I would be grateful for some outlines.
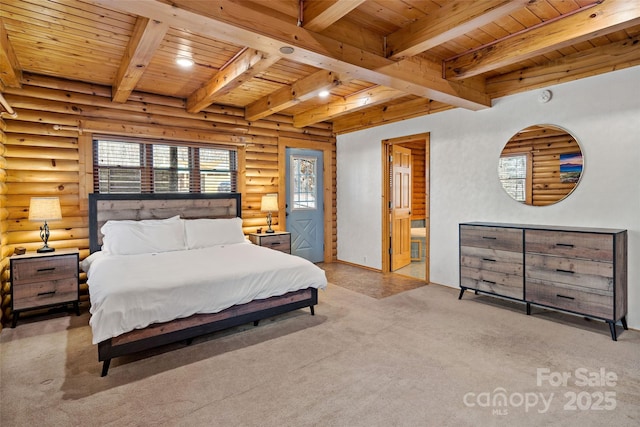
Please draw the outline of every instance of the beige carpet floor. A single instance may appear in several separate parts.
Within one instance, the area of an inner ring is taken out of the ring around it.
[[[114,359],[108,376],[101,379],[96,347],[92,345],[86,310],[81,316],[56,315],[22,322],[14,329],[5,328],[0,335],[0,426],[475,426],[494,425],[517,426],[636,426],[640,424],[640,331],[621,331],[618,342],[611,341],[606,323],[536,309],[527,317],[522,306],[468,293],[459,302],[456,290],[435,285],[423,286],[379,300],[332,284],[321,294],[315,317],[304,309],[263,322],[257,327],[249,325],[196,340],[191,346],[177,345],[142,356]]]

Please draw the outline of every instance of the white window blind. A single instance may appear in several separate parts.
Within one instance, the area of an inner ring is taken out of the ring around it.
[[[200,144],[191,145],[187,143],[175,144],[143,140],[121,139],[106,137],[94,138],[94,193],[135,193],[204,192],[208,193],[237,191],[237,150],[225,147],[205,147]]]

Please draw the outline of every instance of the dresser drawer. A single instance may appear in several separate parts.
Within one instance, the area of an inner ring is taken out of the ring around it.
[[[73,277],[64,279],[45,281],[34,283],[13,285],[13,310],[19,310],[61,303],[77,301],[78,297],[78,283],[77,278]]]
[[[605,293],[589,292],[584,290],[567,287],[562,287],[552,284],[538,282],[534,280],[527,280],[526,287],[526,300],[530,302],[570,311],[590,316],[600,317],[606,319],[614,319],[613,304],[613,298],[611,294]]]
[[[484,270],[507,273],[507,274],[523,276],[523,257],[522,253],[473,247],[463,246],[460,249],[460,263],[461,267],[469,267]]]
[[[67,255],[50,257],[27,259],[23,259],[12,264],[12,283],[14,284],[54,280],[66,278],[77,278],[78,272],[78,257],[75,255]]]
[[[461,247],[460,272],[460,286],[518,299],[523,299],[523,261],[521,253],[469,247]]]
[[[526,273],[527,278],[536,279],[542,281],[562,283],[584,288],[612,293],[614,289],[613,264],[609,262],[601,262],[579,259],[533,254],[528,253],[525,257]]]
[[[517,252],[522,252],[523,248],[523,229],[518,229],[478,226],[460,225],[460,246],[467,246]]]
[[[539,230],[525,230],[525,250],[529,253],[539,253],[574,258],[613,262],[613,236],[610,234],[604,234]]]

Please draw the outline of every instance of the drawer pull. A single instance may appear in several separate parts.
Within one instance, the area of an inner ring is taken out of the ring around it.
[[[44,272],[53,271],[55,270],[55,267],[50,267],[46,268],[42,268],[35,270],[40,273],[40,272]]]
[[[570,270],[558,269],[556,269],[557,272],[566,273],[574,274],[575,272]]]
[[[483,258],[483,261],[493,262],[497,262],[496,260],[487,258]]]
[[[273,246],[281,244],[281,242],[273,242],[269,243],[269,245]]]
[[[56,292],[56,290],[52,290],[54,291],[42,292],[38,293],[37,296],[53,296]]]
[[[560,298],[562,298],[570,300],[574,300],[576,298],[572,297],[566,296],[559,294],[555,295]]]
[[[486,283],[494,285],[497,283],[494,281],[483,280],[485,279],[481,280],[485,283]]]
[[[571,248],[575,247],[574,246],[573,244],[557,243],[556,242],[556,246]]]
[[[484,236],[481,238],[485,239],[494,240],[498,239],[496,237],[488,236]]]

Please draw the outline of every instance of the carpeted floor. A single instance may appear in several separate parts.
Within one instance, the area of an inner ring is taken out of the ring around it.
[[[249,325],[196,340],[192,346],[175,345],[150,354],[113,360],[109,375],[101,379],[96,347],[92,345],[86,310],[80,317],[60,314],[21,322],[15,329],[5,328],[0,335],[0,424],[4,426],[454,426],[548,426],[637,426],[640,422],[640,331],[622,331],[617,342],[610,340],[607,324],[538,309],[528,317],[521,306],[470,293],[458,301],[457,290],[435,285],[421,286],[379,300],[332,284],[321,294],[315,317],[306,309],[261,322],[257,328]]]

